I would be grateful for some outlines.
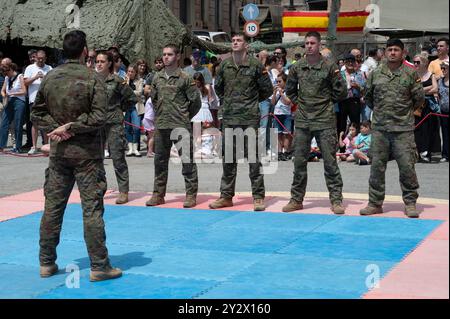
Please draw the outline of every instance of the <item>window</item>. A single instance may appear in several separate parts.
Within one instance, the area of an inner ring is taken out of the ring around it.
[[[183,0],[185,1],[180,1],[180,21],[187,25],[192,25],[194,20],[193,17],[194,17],[193,10],[193,4],[194,0]]]
[[[307,1],[309,8],[310,11],[315,11],[328,10],[328,1],[326,0],[307,0]]]
[[[218,31],[222,30],[223,17],[222,6],[222,0],[216,0],[215,3],[215,18],[216,30]]]

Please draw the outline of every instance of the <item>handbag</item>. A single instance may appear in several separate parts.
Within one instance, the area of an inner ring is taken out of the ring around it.
[[[434,96],[425,96],[428,107],[430,108],[433,113],[440,113],[440,106],[438,102],[437,104],[436,98],[435,100]]]

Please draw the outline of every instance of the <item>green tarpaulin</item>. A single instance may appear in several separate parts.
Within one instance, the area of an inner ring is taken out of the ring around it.
[[[131,61],[141,58],[151,61],[160,54],[163,46],[169,43],[173,43],[181,46],[190,43],[190,37],[184,25],[175,17],[162,0],[90,0],[80,1],[60,0],[56,1],[38,0],[0,0],[0,40],[6,40],[8,36],[12,39],[19,38],[23,40],[22,45],[39,47],[62,48],[62,40],[65,33],[71,30],[68,26],[74,25],[88,34],[88,47],[98,49],[107,49],[113,45],[119,46],[121,53]],[[72,4],[77,4],[79,9],[70,10]],[[9,34],[3,30],[10,30]]]
[[[64,34],[73,29],[82,29],[88,36],[88,44],[90,48],[99,49],[107,49],[112,46],[118,46],[122,54],[130,61],[135,61],[140,58],[152,61],[161,54],[163,46],[169,43],[175,44],[181,47],[190,46],[197,47],[218,54],[229,53],[232,44],[213,43],[201,40],[195,36],[175,17],[162,0],[60,0],[56,1],[40,0],[0,0],[0,32],[0,40],[13,39],[21,39],[23,46],[45,47],[61,49]],[[250,45],[252,51],[258,52],[263,49],[273,50],[277,45],[267,45],[261,42],[256,42]],[[281,44],[286,47],[299,46],[301,43]]]

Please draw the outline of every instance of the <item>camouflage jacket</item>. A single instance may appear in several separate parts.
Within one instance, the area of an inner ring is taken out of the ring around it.
[[[221,102],[223,119],[224,126],[235,125],[246,125],[255,127],[259,127],[260,117],[259,102],[267,99],[273,94],[273,87],[269,77],[268,73],[260,62],[253,57],[249,57],[247,61],[241,65],[237,66],[234,61],[232,56],[222,62],[217,73],[214,88]]]
[[[306,59],[302,59],[290,68],[286,88],[286,93],[293,103],[298,104],[298,109],[295,116],[295,128],[306,128],[312,131],[332,128],[336,128],[336,115],[334,109],[334,103],[347,98],[347,89],[345,81],[342,77],[337,65],[323,59],[317,64],[312,66],[308,64]]]
[[[394,132],[413,131],[415,121],[413,111],[422,107],[424,103],[424,93],[420,78],[415,70],[408,66],[403,64],[395,71],[391,72],[386,63],[382,64],[370,74],[366,86],[365,100],[368,106],[373,109],[373,117],[372,128],[376,130]]]
[[[50,156],[55,157],[87,159],[103,159],[103,149],[104,136],[102,128],[106,122],[107,98],[105,85],[103,79],[94,71],[80,64],[78,60],[70,60],[65,64],[60,66],[48,73],[41,83],[31,114],[31,121],[44,131],[49,132],[69,122],[73,123],[68,131],[75,135],[66,141],[58,142],[51,141]]]
[[[154,106],[156,129],[191,128],[190,120],[197,114],[201,107],[201,100],[200,93],[195,84],[194,80],[180,69],[177,69],[175,73],[166,79],[166,72],[163,70],[155,74],[151,86],[152,86],[150,95]]]
[[[110,74],[105,81],[108,100],[107,113],[107,124],[122,124],[124,120],[123,112],[126,112],[130,108],[134,106],[138,102],[136,96],[133,90],[125,83],[123,79],[114,74]]]

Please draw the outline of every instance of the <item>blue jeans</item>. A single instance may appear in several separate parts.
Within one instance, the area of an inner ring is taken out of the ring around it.
[[[270,147],[270,129],[271,123],[271,119],[268,115],[272,108],[271,101],[267,99],[259,103],[260,115],[261,116],[260,123],[260,128],[264,128],[266,130],[262,130],[265,132],[266,142],[266,148],[269,149]]]
[[[128,124],[125,124],[125,130],[126,138],[128,143],[135,143],[139,144],[140,142],[140,127],[140,118],[138,115],[136,107],[131,107],[125,114],[125,121],[134,125],[132,126]]]
[[[362,121],[370,121],[371,117],[372,111],[367,105],[363,105],[361,112],[361,115]]]
[[[25,110],[27,106],[24,100],[14,97],[10,97],[7,104],[4,109],[1,119],[0,130],[0,148],[5,148],[7,145],[9,128],[13,120],[15,124],[15,131],[16,149],[20,150],[22,146],[22,137],[24,120],[25,114]]]

